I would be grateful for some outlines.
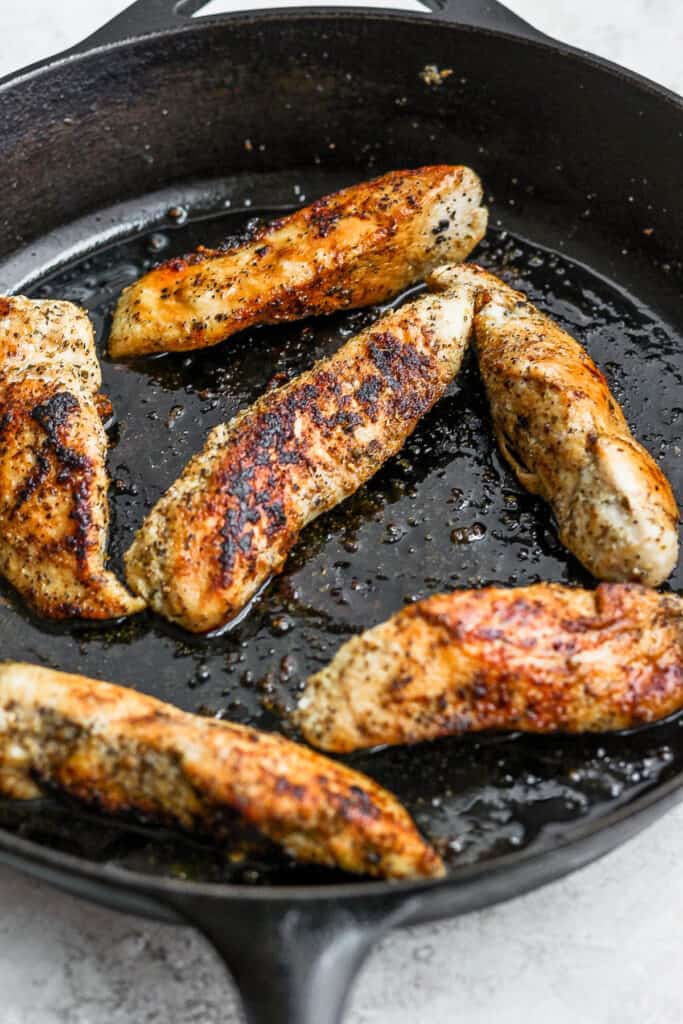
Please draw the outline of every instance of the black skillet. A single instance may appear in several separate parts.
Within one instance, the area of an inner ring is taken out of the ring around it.
[[[683,104],[678,97],[616,66],[549,40],[492,1],[433,2],[425,15],[361,9],[296,9],[190,20],[200,1],[140,0],[81,46],[0,82],[0,290],[69,297],[89,307],[102,341],[116,292],[155,259],[247,229],[250,217],[293,207],[332,188],[388,169],[443,161],[471,163],[490,190],[493,229],[477,257],[523,288],[581,335],[606,371],[639,436],[656,452],[680,496],[683,348],[680,335],[683,135]],[[235,838],[244,859],[228,861],[205,843],[156,831],[138,822],[115,824],[54,801],[0,807],[0,857],[18,868],[100,903],[167,921],[192,921],[215,943],[239,986],[251,1022],[337,1023],[349,985],[369,947],[387,928],[465,912],[529,890],[596,858],[662,814],[683,792],[683,731],[674,719],[634,735],[536,740],[514,736],[446,741],[410,750],[380,751],[351,760],[396,791],[446,856],[450,875],[444,882],[390,885],[300,868],[269,848]],[[194,641],[145,616],[116,629],[48,628],[26,616],[8,588],[0,594],[2,653],[135,685],[184,707],[282,729],[301,680],[355,630],[381,619],[410,599],[452,586],[551,579],[588,582],[558,543],[546,508],[521,491],[494,451],[475,367],[471,358],[455,385],[405,448],[359,495],[307,531],[286,569],[240,626],[216,640]],[[377,313],[366,311],[280,329],[263,329],[188,359],[173,356],[125,368],[103,361],[105,384],[119,416],[112,430],[112,552],[115,566],[148,504],[169,483],[210,426],[253,398],[274,375],[294,373]],[[669,585],[682,588],[680,569]]]

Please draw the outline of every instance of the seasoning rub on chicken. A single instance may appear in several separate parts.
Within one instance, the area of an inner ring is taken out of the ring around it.
[[[0,570],[36,612],[50,618],[81,617],[106,620],[139,611],[145,603],[128,592],[104,566],[109,514],[106,465],[107,440],[98,410],[101,376],[90,322],[85,312],[68,302],[0,297]]]
[[[418,832],[406,810],[387,792],[368,778],[284,738],[227,722],[192,715],[127,688],[25,664],[0,664],[0,793],[15,799],[37,798],[45,788],[58,790],[107,812],[135,812],[149,819],[226,840],[226,824],[234,814],[301,860],[339,867],[352,872],[388,878],[437,877],[445,872],[440,858]]]
[[[495,277],[475,266],[441,268],[429,279],[433,288],[470,284],[477,292],[474,331],[479,364],[489,400],[494,425],[500,448],[524,487],[551,503],[562,542],[597,579],[615,581],[635,581],[655,586],[667,579],[678,558],[678,509],[669,483],[652,457],[634,438],[604,377],[582,346],[524,298]]]
[[[458,370],[471,330],[473,299],[468,286],[438,295],[425,295],[383,317],[298,378],[263,397],[229,423],[213,429],[204,447],[148,515],[125,558],[128,582],[156,611],[193,632],[211,631],[232,619],[272,574],[280,572],[303,527],[359,488],[388,458],[398,452],[419,421],[445,391]]]
[[[440,595],[420,601],[343,645],[329,666],[310,678],[296,714],[297,722],[308,742],[327,751],[347,752],[380,744],[404,744],[480,730],[522,730],[537,733],[602,731],[629,728],[659,719],[683,707],[683,599],[633,584],[602,584],[593,592],[548,583],[513,589],[488,588]]]
[[[210,346],[254,325],[287,321],[386,301],[443,262],[464,260],[485,234],[488,212],[481,207],[482,189],[477,175],[467,167],[442,165],[390,173],[323,198],[260,229],[252,239],[227,250],[200,249],[197,253],[163,263],[124,291],[116,309],[109,344],[112,358],[129,358],[158,352],[195,349]]]

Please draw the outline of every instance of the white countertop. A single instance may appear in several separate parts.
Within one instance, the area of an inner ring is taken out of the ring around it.
[[[683,1019],[683,989],[679,977],[683,914],[683,807],[679,807],[636,839],[598,863],[544,889],[498,907],[447,922],[392,934],[374,952],[356,987],[345,1024],[525,1024],[531,1019],[548,1024],[679,1024]],[[235,1024],[240,1019],[236,999],[210,947],[191,930],[156,925],[94,907],[0,867],[0,1024]],[[510,0],[509,6],[549,34],[623,63],[683,93],[683,10],[679,0]],[[2,0],[0,7],[0,75],[77,41],[126,5],[119,0]],[[213,2],[213,11],[258,5]]]

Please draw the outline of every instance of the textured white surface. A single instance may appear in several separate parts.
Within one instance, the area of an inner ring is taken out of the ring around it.
[[[683,1021],[683,990],[679,974],[683,913],[683,808],[679,808],[631,843],[591,867],[549,887],[505,905],[456,920],[390,935],[372,956],[359,981],[347,1019],[352,1024],[526,1024],[530,1018],[545,1024],[678,1024]],[[0,1024],[235,1024],[240,1019],[235,997],[208,945],[192,931],[153,925],[92,907],[2,868],[0,872]],[[618,61],[683,93],[683,12],[679,0],[510,0],[509,6],[549,34]],[[0,0],[0,74],[74,43],[126,5],[119,0]],[[248,5],[213,0],[213,10]]]

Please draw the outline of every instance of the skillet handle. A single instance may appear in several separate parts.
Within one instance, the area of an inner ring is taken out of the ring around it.
[[[120,13],[77,45],[76,51],[84,51],[142,35],[152,34],[187,24],[189,17],[207,4],[209,0],[136,0]]]
[[[497,0],[420,0],[418,1],[445,20],[459,24],[509,33],[531,40],[546,41],[550,38],[532,26]]]
[[[261,900],[242,900],[192,896],[185,899],[172,898],[173,908],[200,930],[211,942],[227,967],[239,991],[248,1024],[340,1024],[351,986],[372,945],[396,921],[386,909],[373,909],[364,897],[362,914],[342,908],[331,899]],[[399,916],[405,918],[405,904]]]
[[[84,51],[141,35],[150,34],[187,24],[189,17],[207,4],[209,0],[136,0],[131,5],[76,46],[73,52]],[[548,40],[547,36],[537,30],[496,0],[418,0],[427,8],[445,20],[459,24],[505,32],[533,40]],[[250,0],[244,0],[241,6],[248,10]],[[387,7],[391,8],[391,0],[387,0]],[[273,0],[273,7],[277,8],[277,1]]]

